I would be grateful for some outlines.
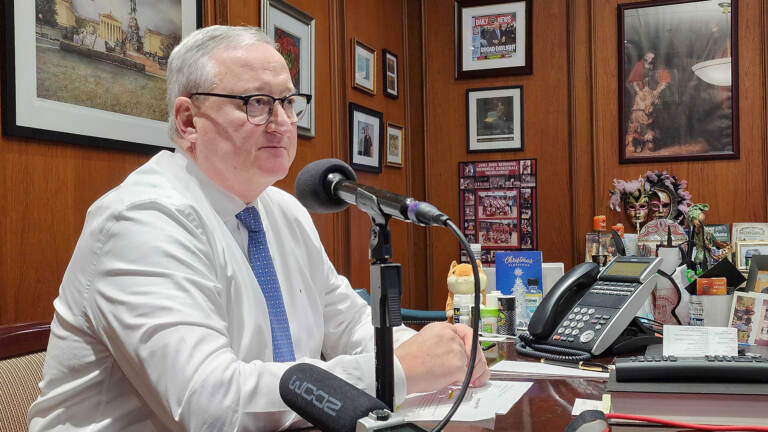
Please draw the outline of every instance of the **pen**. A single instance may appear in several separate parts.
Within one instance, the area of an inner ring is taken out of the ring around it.
[[[597,363],[590,362],[586,362],[582,361],[577,363],[573,363],[557,361],[546,359],[541,359],[541,363],[554,365],[573,368],[590,371],[608,373],[609,373],[611,369],[604,365]]]
[[[453,389],[449,390],[448,397],[449,400],[452,399],[453,394],[453,390],[451,390]]]

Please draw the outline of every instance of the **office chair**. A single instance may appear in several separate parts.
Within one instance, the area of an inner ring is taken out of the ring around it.
[[[10,432],[27,431],[27,411],[34,400],[38,397],[40,390],[38,385],[42,378],[43,367],[50,331],[50,322],[39,321],[5,326],[0,326],[0,432]]]
[[[434,322],[447,321],[446,311],[436,311],[418,310],[403,308],[401,308],[401,315],[403,323],[407,326],[422,326]],[[359,288],[354,291],[363,298],[366,302],[370,304],[370,293],[365,289]]]

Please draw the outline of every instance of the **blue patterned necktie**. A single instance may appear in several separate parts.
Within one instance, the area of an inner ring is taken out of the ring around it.
[[[248,253],[250,265],[262,290],[267,305],[272,337],[273,361],[278,362],[296,361],[291,336],[290,328],[276,271],[270,254],[265,234],[260,216],[256,208],[249,206],[236,215],[237,219],[248,229]]]

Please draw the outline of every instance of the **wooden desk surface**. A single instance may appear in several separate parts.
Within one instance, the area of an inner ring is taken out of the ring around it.
[[[526,378],[518,381],[532,381],[533,385],[526,393],[510,410],[505,416],[496,416],[495,431],[526,432],[559,432],[564,430],[573,417],[571,413],[574,402],[577,398],[597,400],[601,399],[605,388],[605,381],[580,379],[576,378],[550,379],[534,379]],[[497,347],[486,353],[489,362],[497,360],[514,360],[538,362],[540,360],[530,357],[518,356],[513,343],[498,343]],[[469,431],[473,432],[490,430],[474,426],[449,424],[445,431]],[[602,363],[611,364],[613,358],[607,357],[592,360]]]

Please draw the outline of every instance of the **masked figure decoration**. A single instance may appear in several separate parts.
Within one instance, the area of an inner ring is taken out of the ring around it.
[[[690,193],[686,190],[687,184],[686,180],[679,181],[677,177],[666,172],[657,172],[649,171],[644,175],[635,180],[626,181],[617,179],[613,180],[613,188],[610,192],[610,208],[616,211],[622,211],[622,206],[639,233],[642,225],[650,220],[663,219],[680,224],[684,223],[691,197]]]

